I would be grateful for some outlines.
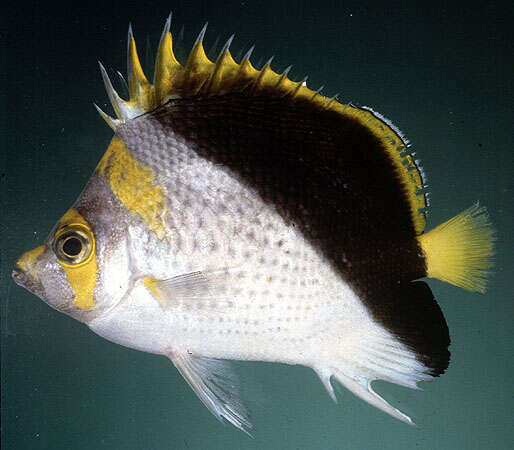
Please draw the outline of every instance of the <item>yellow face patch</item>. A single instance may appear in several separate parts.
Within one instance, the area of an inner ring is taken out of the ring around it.
[[[96,284],[97,272],[97,265],[95,243],[95,239],[90,226],[86,220],[74,209],[70,209],[63,217],[60,222],[59,227],[55,234],[53,246],[58,262],[62,267],[66,274],[68,282],[75,293],[74,304],[80,308],[85,309],[90,309],[94,303],[93,291]]]
[[[45,246],[43,245],[25,253],[21,256],[17,262],[17,266],[25,272],[30,272],[31,269],[34,263],[45,250]]]
[[[163,188],[156,183],[156,176],[152,169],[143,165],[133,157],[122,141],[114,136],[105,154],[102,158],[97,168],[97,172],[107,180],[113,193],[123,204],[127,210],[141,217],[150,230],[156,233],[159,239],[164,238],[168,233],[165,223],[165,218],[168,213],[165,203],[165,194]]]

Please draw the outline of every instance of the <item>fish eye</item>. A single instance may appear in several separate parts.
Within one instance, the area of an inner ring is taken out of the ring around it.
[[[76,237],[72,236],[69,236],[64,242],[62,246],[62,249],[65,255],[71,257],[75,257],[79,255],[82,250],[83,245],[80,239]]]
[[[54,241],[53,248],[56,255],[59,260],[64,263],[75,265],[82,263],[88,259],[92,252],[93,244],[93,238],[89,230],[82,229],[82,227],[65,226],[57,232]]]

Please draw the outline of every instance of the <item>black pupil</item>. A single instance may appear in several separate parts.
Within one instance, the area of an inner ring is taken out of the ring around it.
[[[76,256],[80,253],[82,249],[82,245],[81,241],[77,238],[73,237],[69,237],[64,243],[62,248],[64,253],[69,256]]]

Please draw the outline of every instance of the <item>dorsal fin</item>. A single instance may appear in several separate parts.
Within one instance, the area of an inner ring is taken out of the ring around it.
[[[383,147],[395,165],[397,174],[406,192],[416,233],[421,234],[425,228],[425,216],[424,211],[427,205],[425,194],[421,192],[425,187],[420,167],[407,150],[408,144],[399,131],[386,119],[369,108],[360,108],[350,104],[345,105],[339,102],[336,97],[328,98],[321,94],[320,89],[313,91],[307,87],[306,78],[298,82],[293,81],[288,77],[289,67],[280,75],[271,69],[271,59],[259,70],[253,67],[249,59],[253,46],[238,64],[229,51],[232,36],[223,48],[215,62],[211,61],[206,55],[203,44],[207,23],[202,29],[184,66],[177,60],[173,52],[172,36],[170,32],[171,14],[166,21],[160,42],[155,67],[153,84],[148,81],[140,65],[135,41],[130,27],[128,35],[128,80],[130,96],[129,100],[123,100],[114,90],[105,71],[102,66],[102,75],[117,117],[113,118],[99,110],[102,117],[114,129],[133,118],[152,111],[172,99],[219,95],[235,92],[245,92],[248,96],[269,95],[289,98],[293,101],[307,102],[320,108],[330,110],[357,120],[379,139]]]

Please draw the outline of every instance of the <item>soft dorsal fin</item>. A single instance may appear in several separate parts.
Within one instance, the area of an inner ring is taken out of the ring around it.
[[[321,94],[321,89],[314,91],[307,87],[306,78],[300,81],[293,81],[288,77],[289,67],[281,75],[271,69],[271,59],[260,69],[254,68],[250,61],[251,49],[238,64],[233,58],[229,49],[233,36],[224,45],[216,61],[212,61],[207,57],[203,45],[203,41],[207,24],[203,27],[184,66],[177,60],[173,51],[173,40],[170,32],[171,14],[166,21],[160,41],[155,68],[153,84],[148,81],[142,70],[131,28],[128,34],[128,82],[130,96],[129,100],[123,100],[114,90],[105,70],[100,66],[108,94],[118,119],[110,117],[97,107],[102,117],[114,129],[133,118],[152,111],[172,99],[219,95],[236,92],[243,92],[249,96],[266,95],[279,98],[287,98],[294,102],[307,102],[320,108],[333,111],[356,120],[370,131],[380,142],[395,166],[397,175],[406,192],[416,233],[421,234],[425,228],[425,217],[424,210],[428,204],[422,191],[425,187],[421,170],[407,149],[408,144],[399,131],[386,119],[369,108],[360,108],[350,104],[345,105],[339,102],[336,97],[328,98]]]

